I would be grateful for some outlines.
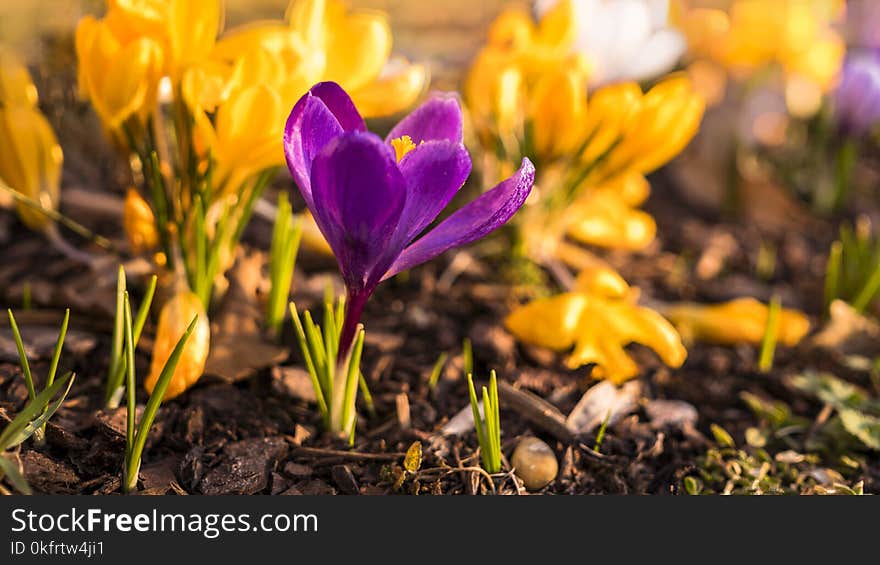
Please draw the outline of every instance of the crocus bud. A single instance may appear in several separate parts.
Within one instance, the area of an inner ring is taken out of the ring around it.
[[[198,315],[198,321],[194,330],[184,348],[164,397],[165,401],[179,395],[196,383],[203,373],[209,352],[210,340],[210,328],[209,321],[201,302],[197,295],[187,290],[175,294],[163,307],[160,314],[153,352],[150,373],[145,383],[146,390],[151,393],[157,382],[164,366],[177,343],[194,317]]]
[[[159,239],[153,212],[150,206],[135,188],[129,188],[126,195],[123,213],[123,225],[126,236],[133,253],[137,254],[154,249],[158,245]]]

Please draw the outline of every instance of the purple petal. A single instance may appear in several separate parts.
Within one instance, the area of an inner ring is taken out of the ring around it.
[[[401,251],[402,244],[395,247],[391,245],[406,199],[406,183],[398,168],[393,150],[372,133],[346,132],[328,143],[315,158],[311,171],[314,205],[311,209],[317,223],[336,256],[344,281],[351,291],[365,289],[369,292]]]
[[[321,99],[336,118],[345,131],[368,131],[363,118],[359,113],[353,101],[347,93],[341,86],[334,82],[327,81],[318,83],[311,88],[309,93]]]
[[[438,93],[420,106],[398,123],[391,131],[386,138],[387,142],[407,135],[417,144],[423,141],[438,140],[446,140],[454,142],[461,142],[463,138],[462,114],[459,99],[455,94],[446,94]]]
[[[400,161],[399,166],[407,184],[407,198],[398,229],[403,245],[410,243],[417,235],[427,227],[448,204],[467,179],[471,170],[471,160],[466,148],[460,143],[436,140],[424,143],[416,147]]]
[[[328,142],[346,131],[366,131],[365,124],[348,95],[336,83],[326,82],[317,84],[298,101],[292,110],[285,126],[284,141],[285,154],[288,167],[308,206],[312,209],[312,200],[310,176],[312,162],[315,157]]]
[[[517,173],[454,213],[423,237],[405,249],[393,264],[383,278],[387,278],[427,261],[449,249],[470,243],[487,235],[508,221],[523,205],[530,192],[534,182],[535,170],[534,166],[526,157]]]
[[[875,54],[856,51],[849,56],[844,66],[841,80],[835,95],[835,112],[837,120],[845,133],[858,136],[864,134],[874,126],[880,117],[877,112],[878,102],[880,98],[880,59]]]

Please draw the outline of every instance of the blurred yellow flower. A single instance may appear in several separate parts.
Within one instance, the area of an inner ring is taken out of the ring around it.
[[[477,55],[465,82],[464,94],[478,133],[482,135],[484,143],[493,143],[495,137],[522,136],[525,107],[531,90],[540,82],[547,83],[548,79],[542,79],[549,70],[561,83],[569,78],[565,71],[578,76],[579,85],[575,86],[585,93],[588,67],[582,57],[570,56],[571,46],[576,34],[571,2],[566,0],[553,7],[539,22],[535,22],[527,12],[518,8],[512,8],[502,12],[491,26],[487,43]],[[540,107],[532,102],[532,111],[540,111]],[[546,87],[541,88],[546,96]]]
[[[151,393],[157,382],[163,368],[177,343],[195,316],[199,316],[196,326],[186,343],[163,399],[168,400],[178,396],[196,383],[203,373],[210,347],[210,325],[201,301],[197,295],[189,291],[181,291],[174,295],[161,309],[157,328],[150,373],[145,382],[146,391]]]
[[[211,158],[215,161],[214,182],[221,194],[239,194],[246,181],[262,171],[283,164],[283,152],[278,143],[289,108],[285,108],[278,93],[265,84],[258,83],[233,92],[225,102],[218,106],[212,124],[205,114],[196,115],[196,123],[203,140],[211,152]]]
[[[841,66],[846,47],[843,39],[834,27],[842,20],[844,4],[842,0],[777,0],[770,2],[759,0],[734,0],[727,10],[708,7],[697,7],[687,10],[680,10],[679,24],[688,39],[691,58],[700,61],[709,60],[731,72],[736,79],[750,76],[761,69],[777,65],[784,73],[786,96],[790,111],[797,116],[808,116],[818,110],[822,94],[833,86]],[[701,65],[696,70],[707,77],[705,65]]]
[[[215,181],[226,188],[223,192],[237,191],[242,183],[258,172],[284,163],[283,151],[279,143],[287,114],[295,101],[315,83],[326,80],[337,81],[351,94],[360,111],[369,117],[397,112],[411,105],[424,90],[427,80],[425,67],[411,65],[399,58],[390,59],[392,37],[385,13],[365,10],[347,11],[341,0],[294,0],[289,5],[285,21],[258,22],[230,30],[219,39],[207,57],[187,70],[182,81],[182,95],[194,114],[199,141],[216,162]]]
[[[752,298],[740,298],[722,304],[710,305],[691,303],[674,304],[664,308],[663,313],[676,327],[682,336],[688,342],[699,340],[721,344],[730,344],[745,343],[760,344],[766,329],[769,307]],[[809,332],[810,324],[808,319],[800,310],[782,309],[780,313],[777,340],[787,346],[795,345]]]
[[[636,208],[647,199],[650,189],[649,185],[643,174],[631,172],[596,187],[574,202],[567,212],[564,222],[568,227],[567,232],[570,237],[585,244],[634,250],[643,249],[653,241],[656,231],[655,220],[648,214]]]
[[[347,10],[342,0],[291,0],[284,21],[270,21],[245,25],[229,31],[218,42],[211,54],[211,60],[223,62],[235,70],[230,74],[231,88],[262,82],[272,87],[281,97],[285,107],[289,108],[310,87],[317,82],[330,80],[338,83],[350,94],[361,112],[368,117],[386,115],[403,110],[413,104],[427,84],[427,71],[423,66],[410,64],[400,57],[391,58],[392,35],[387,15],[380,11],[366,10]]]
[[[619,384],[638,375],[640,369],[623,348],[630,343],[639,343],[651,347],[668,366],[679,368],[686,359],[687,353],[675,329],[656,311],[637,305],[638,294],[615,272],[605,265],[595,265],[582,271],[577,280],[573,291],[534,301],[516,309],[506,318],[505,325],[520,341],[558,351],[572,350],[566,361],[570,369],[592,363],[596,364],[593,375]]]
[[[182,70],[191,64],[199,62],[207,57],[215,42],[223,21],[222,1],[218,0],[107,0],[108,10],[104,19],[121,41],[126,42],[147,37],[159,45],[163,53],[163,73],[177,80]]]
[[[123,228],[133,254],[138,254],[155,249],[159,243],[159,236],[156,228],[154,214],[149,204],[135,188],[129,188],[126,195],[123,211]]]
[[[159,81],[162,75],[164,57],[161,44],[149,37],[137,37],[123,35],[114,30],[109,17],[101,20],[86,15],[79,23],[76,30],[75,43],[78,61],[78,82],[80,95],[91,102],[105,126],[111,130],[117,130],[132,114],[144,118],[153,110],[157,102]]]
[[[539,260],[554,253],[560,238],[566,234],[583,243],[611,248],[642,249],[652,242],[656,229],[653,218],[638,209],[651,191],[645,176],[674,158],[696,134],[704,111],[704,100],[697,95],[689,78],[683,74],[671,74],[646,92],[634,83],[621,83],[600,88],[588,97],[584,83],[575,79],[573,69],[548,71],[538,82],[533,92],[520,95],[530,101],[529,119],[521,128],[531,134],[515,147],[530,148],[540,167],[534,195],[523,217],[524,238],[531,254]],[[501,145],[510,145],[509,138],[502,138]]]
[[[488,156],[487,184],[502,176],[524,155],[535,161],[539,175],[526,209],[518,221],[525,251],[534,259],[542,262],[557,254],[566,235],[583,243],[623,249],[640,249],[651,243],[656,229],[652,218],[636,208],[648,197],[649,188],[644,176],[668,162],[685,148],[700,126],[705,104],[688,75],[681,73],[665,76],[645,93],[635,81],[609,84],[587,93],[593,70],[587,58],[572,48],[578,26],[571,1],[555,2],[539,21],[534,21],[529,14],[514,8],[503,12],[492,25],[487,42],[474,61],[465,83],[465,98],[479,140]]]
[[[26,67],[12,52],[0,46],[0,182],[48,210],[57,210],[63,154],[54,132],[46,119],[37,108],[37,90]],[[16,204],[17,211],[24,224],[33,229],[45,229],[50,223],[50,218],[25,204]]]

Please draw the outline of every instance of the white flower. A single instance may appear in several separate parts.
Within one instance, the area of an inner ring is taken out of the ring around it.
[[[668,24],[669,0],[570,0],[577,20],[577,32],[573,50],[585,56],[594,67],[590,82],[593,86],[625,80],[643,80],[655,77],[671,69],[676,64],[686,47],[685,37]],[[539,17],[556,5],[559,0],[536,0],[535,9]]]

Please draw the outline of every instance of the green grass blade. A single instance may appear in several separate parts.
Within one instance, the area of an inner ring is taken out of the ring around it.
[[[610,408],[606,413],[606,414],[603,420],[597,433],[596,439],[594,443],[593,450],[595,453],[599,453],[602,444],[605,436],[608,424],[609,424],[612,411]]]
[[[483,461],[484,469],[491,474],[497,472],[495,461],[495,447],[493,439],[494,435],[494,430],[491,413],[491,401],[487,387],[483,385],[482,390],[482,395],[484,415],[484,434],[485,444],[481,445],[481,454]]]
[[[284,314],[284,305],[289,295],[297,256],[302,234],[302,221],[294,219],[291,207],[286,193],[280,193],[270,251],[270,292],[267,313],[267,324],[276,335],[280,332]]]
[[[150,309],[155,292],[157,283],[157,276],[153,275],[149,284],[143,300],[138,310],[133,326],[133,344],[135,350],[138,343]],[[115,384],[114,397],[118,394],[122,392],[123,385],[126,369],[126,361],[118,364],[113,380]]]
[[[485,457],[486,436],[484,427],[484,423],[480,416],[479,409],[479,402],[477,398],[472,375],[467,374],[469,398],[473,415],[475,428],[478,438],[478,442],[481,449],[481,458]]]
[[[32,432],[26,434],[22,432],[28,430],[28,425],[42,412],[43,423],[58,409],[66,396],[67,391],[55,403],[49,404],[50,400],[55,397],[66,385],[68,392],[74,380],[73,373],[68,373],[40,392],[34,400],[30,401],[24,408],[4,429],[0,435],[0,453],[24,441]]]
[[[372,395],[369,389],[368,384],[362,372],[358,371],[359,388],[367,410],[370,415],[370,417],[375,418],[376,414],[375,406]]]
[[[494,472],[499,472],[501,469],[501,460],[500,437],[501,433],[500,426],[500,409],[497,385],[497,377],[496,373],[493,369],[490,374],[489,393],[489,400],[491,404],[491,408],[489,411],[491,418],[492,432],[489,438],[493,449],[493,458]]]
[[[306,366],[308,372],[314,389],[316,394],[316,399],[319,410],[326,423],[329,422],[329,413],[328,408],[317,372],[312,357],[304,329],[294,302],[290,302],[289,307],[292,320],[293,320],[295,331]]]
[[[304,314],[306,336],[316,368],[317,374],[321,381],[321,386],[324,391],[325,397],[328,407],[331,405],[332,395],[332,382],[328,382],[327,378],[328,374],[326,367],[328,361],[326,358],[326,351],[320,328],[314,324],[310,311],[306,310]]]
[[[467,374],[473,374],[473,359],[472,346],[471,342],[469,338],[465,338],[463,341],[463,354],[462,352],[464,373]]]
[[[141,303],[134,321],[133,330],[133,339],[134,345],[136,348],[151,307],[157,285],[157,275],[152,275],[142,302]]]
[[[350,356],[347,370],[343,400],[343,408],[342,417],[343,431],[350,431],[352,425],[354,421],[356,399],[356,395],[358,388],[358,378],[365,333],[362,327],[358,331]]]
[[[23,442],[29,437],[38,433],[43,429],[45,425],[63,403],[73,383],[74,374],[70,373],[71,377],[68,381],[67,387],[64,393],[56,400],[43,408],[43,413],[35,419],[26,425],[24,429],[11,439],[11,446],[13,447]]]
[[[448,352],[443,352],[438,357],[432,369],[428,382],[429,389],[433,391],[436,387],[439,381],[440,376],[448,358]]]
[[[760,371],[764,373],[768,372],[772,369],[778,337],[779,321],[781,310],[781,300],[778,295],[774,295],[769,304],[768,311],[767,320],[760,351],[758,367]]]
[[[126,396],[127,400],[126,429],[126,446],[125,461],[129,460],[134,439],[136,410],[135,371],[134,341],[131,314],[131,307],[128,293],[126,292],[124,303],[124,324],[126,380]]]
[[[105,403],[109,407],[114,407],[114,397],[121,384],[122,374],[120,367],[122,360],[122,351],[124,335],[124,294],[126,290],[126,278],[124,268],[120,264],[117,274],[117,280],[114,325],[112,335],[110,361],[107,384],[105,394]]]
[[[205,217],[206,212],[204,203],[200,197],[196,196],[195,201],[193,237],[195,241],[194,278],[196,282],[196,294],[199,295],[206,308],[210,301],[210,292],[213,282],[212,273],[208,272],[208,238]]]
[[[54,351],[49,370],[47,374],[46,385],[47,387],[52,385],[55,379],[57,372],[58,365],[60,361],[60,357],[68,328],[70,313],[70,308],[66,309],[66,310]],[[45,431],[41,425],[37,437],[38,439],[42,438]]]
[[[25,281],[22,286],[22,308],[26,311],[32,310],[32,292],[31,285],[29,281]]]
[[[13,313],[11,309],[6,309],[18,352],[20,365],[23,372],[30,400],[34,401],[37,395],[35,389],[32,375],[21,335]]]
[[[125,472],[126,476],[122,487],[127,491],[133,489],[136,485],[142,454],[148,434],[157,413],[188,339],[195,328],[199,317],[195,316],[190,323],[187,329],[178,341],[162,370],[152,393],[149,398],[136,432],[135,440]]]
[[[50,364],[49,370],[47,375],[46,386],[51,386],[55,378],[64,342],[68,328],[70,315],[70,308],[66,309],[59,334]]]
[[[839,297],[840,287],[841,265],[843,249],[843,245],[839,240],[832,243],[829,253],[825,276],[824,293],[824,311],[827,313],[831,303]]]
[[[338,334],[335,325],[335,316],[332,302],[325,302],[323,336],[323,342],[325,350],[325,357],[326,361],[324,369],[327,375],[327,380],[331,389],[335,381],[336,363],[336,353],[338,346]],[[331,406],[335,405],[331,401]],[[335,397],[335,390],[333,395]]]
[[[880,263],[877,263],[874,268],[870,276],[865,283],[856,296],[852,304],[853,308],[861,314],[872,302],[880,289]]]
[[[336,333],[335,340],[338,348],[338,344],[341,334],[342,328],[344,324],[345,306],[346,304],[344,295],[339,298],[336,305],[335,316],[335,325]]]

